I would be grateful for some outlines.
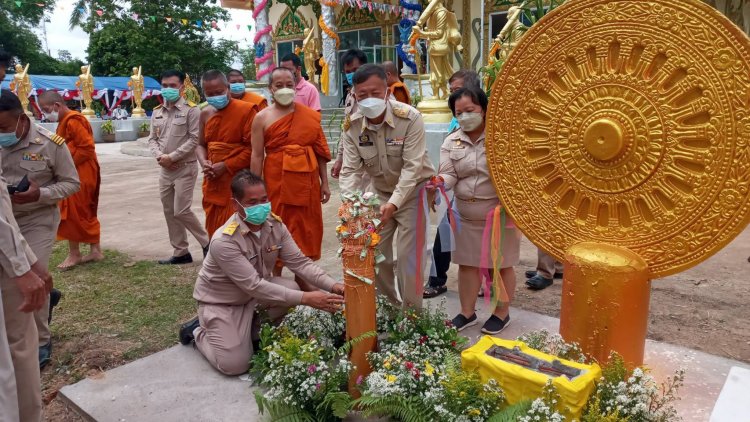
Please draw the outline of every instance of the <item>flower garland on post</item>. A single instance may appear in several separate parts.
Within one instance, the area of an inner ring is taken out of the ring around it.
[[[341,194],[342,204],[338,212],[340,223],[336,230],[341,246],[338,252],[342,259],[344,273],[345,295],[346,340],[356,339],[366,333],[376,331],[376,308],[374,280],[376,273],[376,264],[385,259],[376,248],[381,238],[375,230],[380,223],[377,216],[379,202],[377,196],[371,193],[362,194],[358,192],[351,194]],[[355,343],[351,349],[350,360],[355,367],[349,378],[349,391],[352,396],[359,397],[358,383],[372,371],[366,353],[376,351],[377,338],[369,337]]]
[[[268,0],[254,0],[253,17],[256,23],[256,33],[254,38],[255,52],[255,63],[257,67],[257,80],[268,83],[269,75],[274,68],[273,61],[273,50],[271,47],[271,38],[270,34],[272,30],[272,26],[268,23]]]
[[[322,8],[318,23],[323,34],[323,57],[320,58],[319,62],[322,68],[320,86],[324,95],[329,96],[333,96],[338,94],[338,86],[336,82],[335,74],[337,69],[337,52],[340,46],[340,39],[335,30],[335,26],[334,7],[338,4],[334,1],[321,0],[321,4]]]

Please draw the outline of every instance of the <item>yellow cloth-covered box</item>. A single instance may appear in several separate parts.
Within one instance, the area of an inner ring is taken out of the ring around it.
[[[567,416],[575,418],[580,417],[581,412],[594,388],[596,382],[602,375],[600,367],[596,364],[588,365],[562,359],[530,348],[520,341],[505,340],[488,336],[484,336],[478,343],[462,352],[462,365],[465,370],[477,370],[483,382],[494,378],[501,386],[510,405],[526,400],[532,400],[542,396],[544,387],[550,379],[561,398],[559,411],[564,412]],[[517,346],[520,353],[551,363],[556,360],[568,367],[580,370],[580,374],[571,379],[564,375],[556,376],[550,375],[488,355],[487,352],[495,346],[512,350]]]

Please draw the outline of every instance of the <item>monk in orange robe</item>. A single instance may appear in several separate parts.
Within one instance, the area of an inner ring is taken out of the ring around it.
[[[409,91],[405,84],[400,80],[397,68],[393,61],[385,61],[382,65],[386,73],[387,81],[390,91],[397,101],[410,105],[411,105],[411,100]]]
[[[258,94],[251,92],[245,91],[245,78],[241,71],[232,68],[227,74],[227,78],[230,85],[230,91],[232,98],[258,105],[258,110],[262,110],[268,106],[266,98]]]
[[[199,139],[199,145],[196,151],[204,173],[203,190],[203,206],[206,216],[206,228],[210,236],[230,218],[234,211],[231,201],[231,180],[235,173],[250,166],[251,152],[251,127],[258,110],[257,105],[233,99],[230,95],[228,82],[223,72],[212,70],[205,73],[202,80],[203,90],[209,105],[201,111],[201,129]]]
[[[255,174],[263,174],[274,213],[280,216],[304,255],[314,260],[320,259],[323,233],[322,203],[326,203],[330,197],[326,167],[331,156],[321,124],[320,113],[294,101],[295,86],[293,73],[286,68],[277,68],[271,73],[270,89],[274,97],[274,104],[259,113],[253,124],[252,140],[253,154],[251,169]],[[304,289],[311,286],[300,285]]]
[[[40,107],[53,111],[49,115],[54,121],[56,109],[59,123],[55,133],[64,138],[72,156],[80,179],[80,191],[59,202],[61,220],[57,235],[58,240],[68,240],[69,244],[68,257],[57,267],[63,270],[68,269],[83,262],[99,261],[104,258],[100,245],[100,223],[97,217],[99,192],[101,180],[92,129],[88,119],[78,112],[69,109],[60,95],[54,91],[47,91],[39,97]],[[90,252],[86,257],[81,256],[80,243],[90,243]]]

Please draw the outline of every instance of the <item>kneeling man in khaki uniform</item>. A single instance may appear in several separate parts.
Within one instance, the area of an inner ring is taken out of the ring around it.
[[[265,310],[272,321],[278,322],[291,307],[301,304],[331,312],[338,311],[343,303],[344,284],[337,282],[301,253],[284,224],[272,213],[264,182],[256,175],[244,169],[232,178],[231,188],[235,213],[213,236],[208,254],[199,273],[193,295],[198,302],[198,317],[184,324],[180,330],[180,340],[184,345],[194,341],[198,349],[217,370],[226,375],[236,375],[247,372],[253,351],[251,335],[256,310],[260,308]],[[271,276],[277,259],[297,276],[326,291],[301,292],[295,280]]]

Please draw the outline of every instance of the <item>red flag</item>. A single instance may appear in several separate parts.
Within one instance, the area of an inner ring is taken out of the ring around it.
[[[96,11],[97,15],[101,17],[103,14],[103,10],[100,9]]]

